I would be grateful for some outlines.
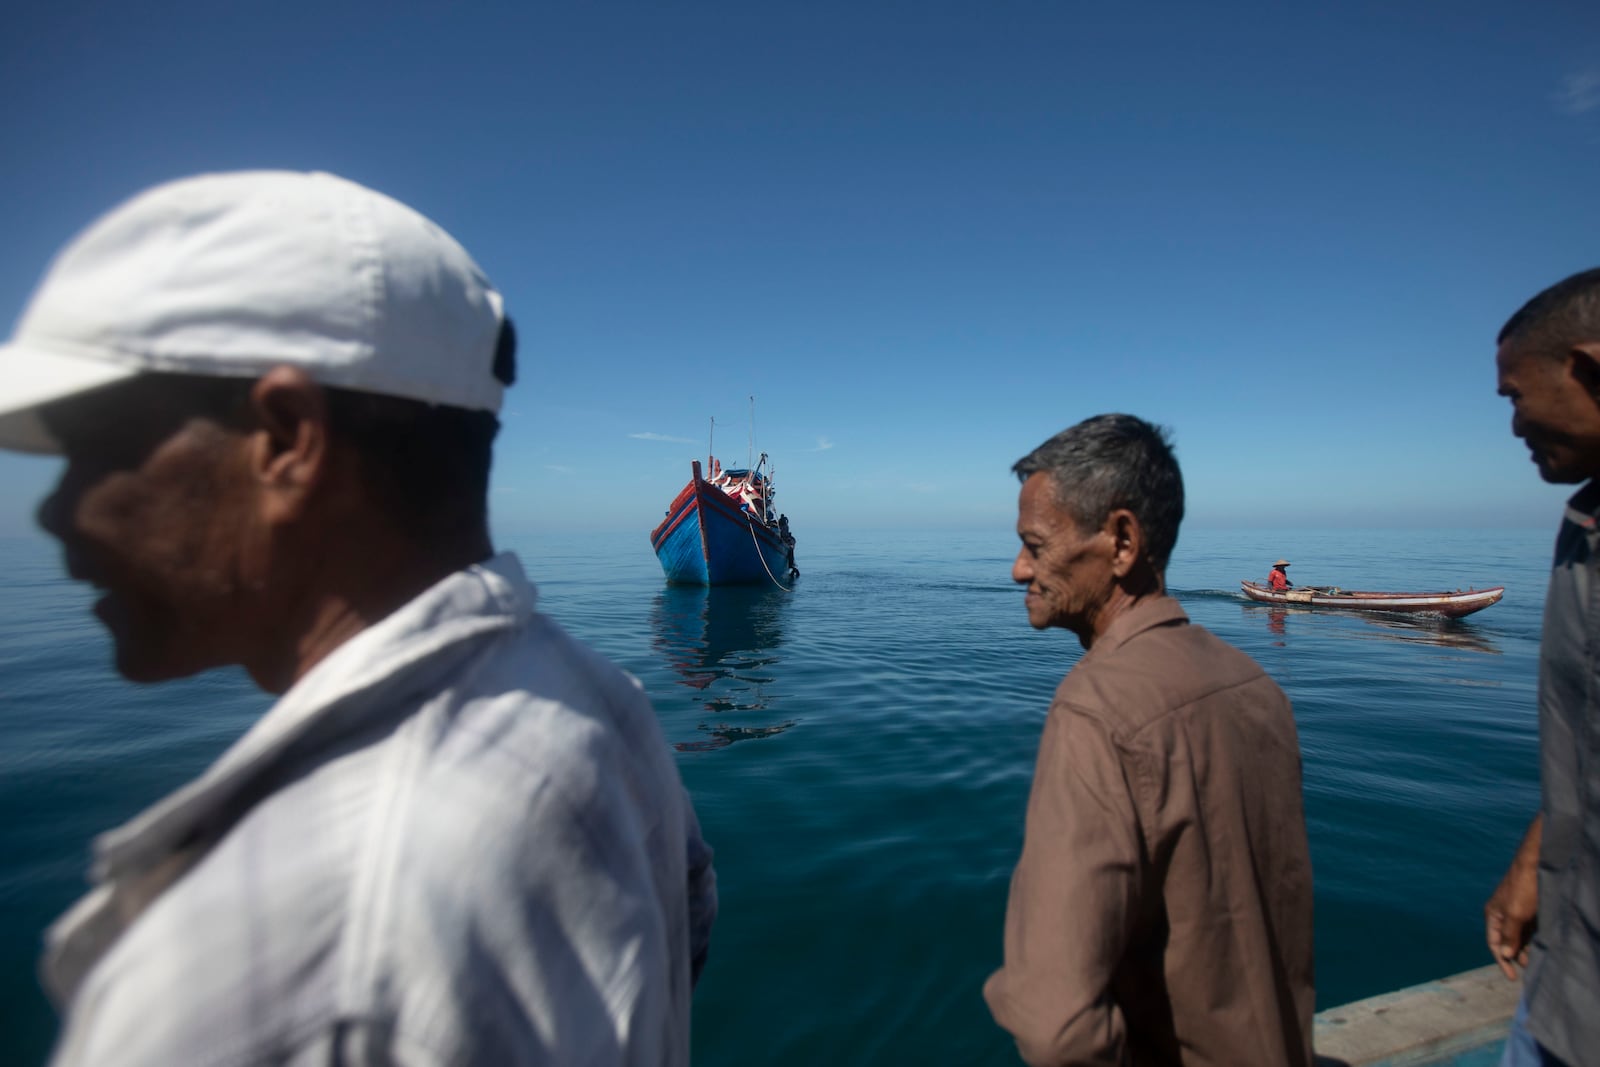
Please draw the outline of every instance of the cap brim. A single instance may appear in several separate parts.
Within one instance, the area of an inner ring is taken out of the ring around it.
[[[138,370],[102,360],[62,354],[19,343],[0,345],[0,449],[46,454],[60,454],[61,447],[48,430],[38,411],[45,405],[134,376]]]

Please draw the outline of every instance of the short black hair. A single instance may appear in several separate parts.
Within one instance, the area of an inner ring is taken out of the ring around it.
[[[1573,275],[1547,288],[1525,303],[1503,326],[1497,338],[1497,344],[1515,343],[1520,348],[1553,356],[1562,354],[1571,344],[1600,341],[1600,268],[1593,268]]]
[[[1164,571],[1175,545],[1184,510],[1183,482],[1168,430],[1134,416],[1116,413],[1093,416],[1055,435],[1015,463],[1012,469],[1023,483],[1036,473],[1046,473],[1051,479],[1057,504],[1066,510],[1083,530],[1098,529],[1114,509],[1124,508],[1136,515],[1145,536],[1147,556],[1158,571]]]
[[[487,497],[493,445],[500,423],[493,413],[325,386],[331,436],[349,443],[358,456],[364,488],[378,508],[409,537],[420,544],[445,543],[459,537],[469,537],[487,529]]]
[[[445,544],[462,537],[470,538],[487,531],[487,501],[493,442],[499,430],[499,419],[492,413],[324,385],[330,434],[355,450],[361,470],[363,487],[377,507],[407,536],[421,544]],[[235,428],[249,426],[249,396],[256,379],[162,374],[162,389],[181,397],[182,409]],[[505,318],[498,338],[491,373],[506,386],[516,378],[516,333],[510,318]]]
[[[357,457],[363,489],[376,507],[404,534],[420,544],[446,544],[460,537],[471,537],[486,530],[488,482],[499,419],[491,413],[323,385],[330,435],[351,449]],[[253,424],[249,397],[257,379],[153,373],[134,379],[172,398],[173,417],[199,416],[236,430],[249,430]]]

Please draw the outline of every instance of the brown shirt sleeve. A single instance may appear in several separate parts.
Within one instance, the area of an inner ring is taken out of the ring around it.
[[[1004,966],[990,977],[983,992],[996,1022],[1014,1035],[1022,1058],[1033,1067],[1124,1063],[1125,1022],[1110,993],[1110,982],[1132,931],[1140,890],[1140,838],[1134,801],[1117,751],[1101,724],[1058,703],[1047,716],[1028,806],[1023,852],[1012,878],[1004,931]]]

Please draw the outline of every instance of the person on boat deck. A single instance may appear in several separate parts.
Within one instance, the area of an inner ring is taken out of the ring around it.
[[[1600,661],[1593,655],[1600,618],[1593,595],[1600,578],[1600,271],[1600,267],[1569,277],[1536,295],[1507,321],[1497,340],[1498,393],[1512,402],[1511,433],[1523,440],[1546,483],[1583,485],[1567,502],[1555,545],[1542,625],[1538,697],[1541,803],[1506,874],[1485,906],[1486,941],[1493,958],[1511,980],[1522,967],[1523,990],[1501,1062],[1510,1067],[1538,1064],[1592,1064],[1600,1062],[1600,834]]]
[[[1269,575],[1269,585],[1272,590],[1279,591],[1285,591],[1292,587],[1292,582],[1288,579],[1285,569],[1290,565],[1289,561],[1280,558],[1273,565]]]
[[[798,577],[800,573],[795,564],[795,552],[796,540],[792,534],[786,514],[780,514],[778,521],[778,528],[780,539],[785,547],[786,557],[786,564],[790,578]]]
[[[1312,875],[1302,803],[1300,757],[1292,708],[1282,691],[1249,657],[1195,624],[1166,592],[1164,573],[1183,515],[1182,476],[1164,431],[1130,415],[1101,415],[1065,430],[1019,461],[1018,551],[1011,578],[1024,586],[1030,625],[1070,629],[1087,651],[1059,685],[1044,725],[1027,812],[1023,849],[1013,875],[1005,922],[1003,967],[990,977],[983,992],[995,1020],[1012,1034],[1029,1065],[1104,1064],[1311,1067],[1313,1014]]]
[[[37,514],[76,579],[96,585],[119,672],[130,681],[157,682],[235,664],[279,700],[200,777],[95,843],[94,889],[49,930],[41,974],[64,1015],[56,1065],[688,1064],[691,989],[705,956],[717,899],[711,857],[648,698],[636,682],[536,609],[536,592],[514,555],[494,552],[487,527],[487,489],[502,393],[515,377],[515,341],[500,295],[456,240],[406,205],[329,174],[250,172],[201,176],[154,187],[101,218],[58,255],[0,354],[0,447],[64,456],[64,474]]]

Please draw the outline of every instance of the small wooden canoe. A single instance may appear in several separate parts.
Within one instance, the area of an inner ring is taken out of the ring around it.
[[[1505,587],[1494,587],[1482,590],[1415,593],[1348,591],[1333,587],[1302,587],[1277,592],[1262,583],[1244,580],[1241,584],[1244,595],[1254,601],[1281,605],[1336,608],[1388,612],[1428,613],[1451,617],[1464,616],[1491,606],[1502,598]]]

